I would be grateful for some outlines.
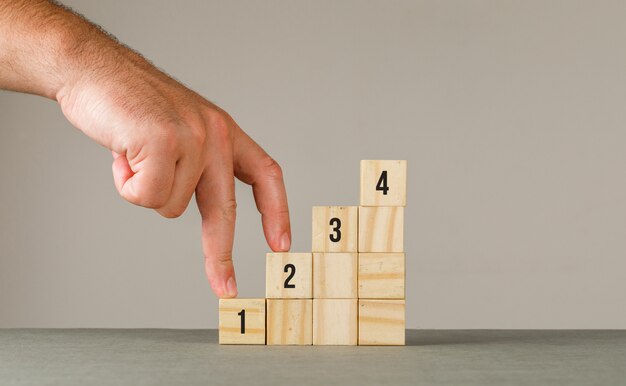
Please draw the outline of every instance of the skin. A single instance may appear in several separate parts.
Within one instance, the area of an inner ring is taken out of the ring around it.
[[[268,244],[273,251],[289,251],[291,242],[289,212],[281,167],[265,151],[248,136],[226,112],[159,70],[144,58],[77,14],[55,3],[37,0],[0,0],[0,88],[39,95],[56,101],[67,119],[89,137],[112,152],[113,158],[112,170],[115,185],[120,195],[131,203],[155,210],[164,217],[173,218],[182,215],[194,194],[202,220],[202,240],[206,273],[214,293],[219,297],[237,297],[237,288],[232,259],[232,251],[236,213],[234,177],[251,185]]]

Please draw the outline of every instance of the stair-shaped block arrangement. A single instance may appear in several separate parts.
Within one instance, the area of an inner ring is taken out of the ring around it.
[[[405,345],[405,292],[404,209],[406,197],[407,162],[403,160],[362,160],[361,165],[360,206],[317,206],[312,208],[312,253],[267,253],[266,258],[266,298],[252,299],[219,299],[219,344],[314,345]]]

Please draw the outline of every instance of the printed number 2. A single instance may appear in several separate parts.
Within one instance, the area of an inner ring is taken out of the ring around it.
[[[377,191],[382,191],[383,195],[387,195],[389,188],[387,184],[387,172],[385,169],[381,174],[377,183],[376,188]]]
[[[291,284],[288,282],[292,279],[296,272],[296,267],[292,264],[286,264],[284,268],[284,272],[286,273],[289,271],[291,271],[284,283],[284,288],[295,288],[295,284]]]
[[[245,309],[242,309],[238,314],[241,318],[241,325],[240,330],[241,328],[241,334],[245,334]]]
[[[341,224],[341,220],[338,218],[332,218],[330,221],[329,225],[334,227],[333,228],[332,230],[335,234],[331,233],[329,236],[331,241],[333,242],[337,242],[341,240],[341,230],[340,232]]]

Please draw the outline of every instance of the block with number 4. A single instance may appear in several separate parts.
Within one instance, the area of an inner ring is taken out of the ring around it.
[[[359,210],[359,252],[403,252],[404,207],[367,207],[361,206]]]
[[[265,344],[266,320],[266,299],[246,299],[238,298],[236,299],[219,299],[219,344]]]
[[[406,200],[407,160],[361,160],[361,169],[360,206],[406,206]]]
[[[312,252],[357,252],[358,224],[357,220],[358,216],[358,207],[354,206],[317,206],[312,208]]]
[[[308,299],[312,298],[312,253],[268,253],[266,256],[266,298]]]

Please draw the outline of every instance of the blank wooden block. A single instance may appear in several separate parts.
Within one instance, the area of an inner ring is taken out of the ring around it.
[[[406,200],[407,160],[361,160],[361,171],[360,206],[406,206]]]
[[[267,345],[312,345],[312,317],[313,299],[267,299]]]
[[[359,215],[358,219],[359,225],[359,252],[403,252],[404,207],[359,207]]]
[[[357,299],[357,289],[357,253],[313,253],[313,284],[314,298]]]
[[[266,298],[312,298],[312,253],[268,253],[266,257]]]
[[[358,318],[359,322],[358,341],[359,345],[405,345],[405,300],[379,300],[359,299],[359,314]]]
[[[360,253],[358,257],[358,298],[383,299],[405,299],[405,253]]]
[[[219,344],[265,344],[266,318],[266,303],[265,299],[248,299],[237,298],[233,299],[219,299]]]
[[[317,206],[312,208],[312,252],[357,252],[358,222],[358,207],[354,206]]]
[[[357,345],[357,330],[358,326],[357,313],[357,299],[313,299],[313,345]]]

